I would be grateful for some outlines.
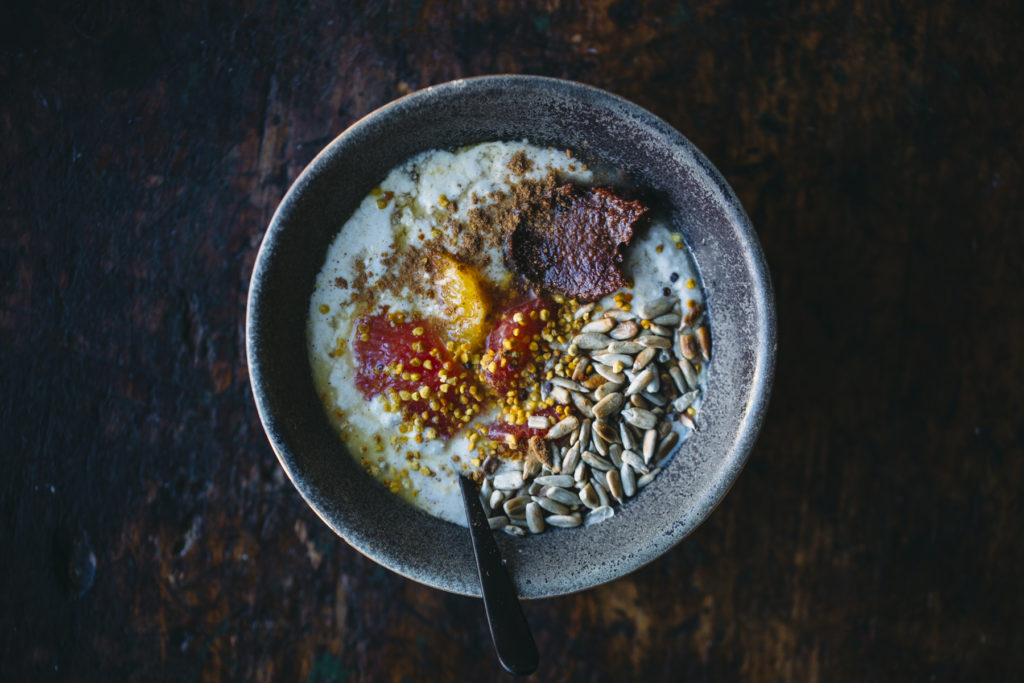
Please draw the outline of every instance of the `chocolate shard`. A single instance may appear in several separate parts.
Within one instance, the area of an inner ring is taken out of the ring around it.
[[[618,265],[624,260],[619,247],[628,244],[638,224],[648,213],[648,207],[639,201],[626,199],[607,188],[580,189],[570,183],[554,189],[543,201],[522,212],[518,226],[510,233],[506,249],[506,259],[510,267],[536,287],[582,300],[593,300],[617,290],[626,284]]]

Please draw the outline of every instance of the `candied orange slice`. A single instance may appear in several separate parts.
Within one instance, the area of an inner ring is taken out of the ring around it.
[[[481,346],[487,334],[485,322],[491,308],[491,302],[481,277],[475,268],[458,261],[449,255],[441,252],[432,252],[431,257],[435,282],[434,290],[438,301],[444,309],[444,316],[446,320],[445,331],[450,339],[458,344],[466,344],[471,351]]]

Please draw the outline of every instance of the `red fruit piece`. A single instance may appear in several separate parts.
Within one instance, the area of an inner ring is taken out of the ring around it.
[[[460,429],[480,408],[480,393],[470,373],[454,358],[427,323],[421,320],[406,321],[402,313],[389,313],[385,309],[375,315],[363,317],[358,323],[353,347],[357,362],[356,387],[369,399],[385,393],[393,405],[398,404],[406,418],[424,429],[433,427],[441,437],[449,437]]]
[[[530,365],[535,352],[544,343],[539,338],[540,333],[555,315],[555,305],[546,299],[535,297],[513,306],[503,312],[487,338],[487,349],[481,363],[481,375],[484,381],[503,397],[511,390],[521,388],[524,384],[535,382],[537,378],[524,376],[524,372]]]

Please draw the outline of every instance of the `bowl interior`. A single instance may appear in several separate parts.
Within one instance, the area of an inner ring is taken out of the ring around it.
[[[390,569],[431,586],[468,595],[480,595],[467,530],[416,511],[385,491],[355,464],[327,420],[313,385],[306,349],[306,319],[309,298],[329,244],[363,197],[395,166],[418,152],[491,140],[522,140],[563,148],[628,172],[636,182],[661,195],[672,207],[673,219],[689,246],[705,287],[714,346],[697,432],[687,440],[665,471],[607,522],[518,539],[496,535],[522,597],[539,598],[581,590],[626,574],[659,556],[691,532],[718,503],[742,468],[762,421],[774,368],[775,326],[773,298],[763,256],[746,215],[720,174],[686,139],[661,120],[623,99],[577,83],[534,77],[497,76],[459,81],[423,90],[388,105],[353,125],[318,155],[286,194],[267,232],[255,266],[249,296],[246,342],[251,379],[259,414],[282,465],[308,503],[326,523],[358,550]]]

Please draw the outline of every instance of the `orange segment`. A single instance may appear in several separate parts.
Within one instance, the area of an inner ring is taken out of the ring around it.
[[[491,302],[479,273],[469,265],[459,262],[449,255],[441,252],[434,252],[431,256],[435,279],[435,294],[444,311],[447,322],[446,331],[449,338],[458,344],[464,343],[472,350],[481,346],[486,336],[485,321],[491,309]]]

